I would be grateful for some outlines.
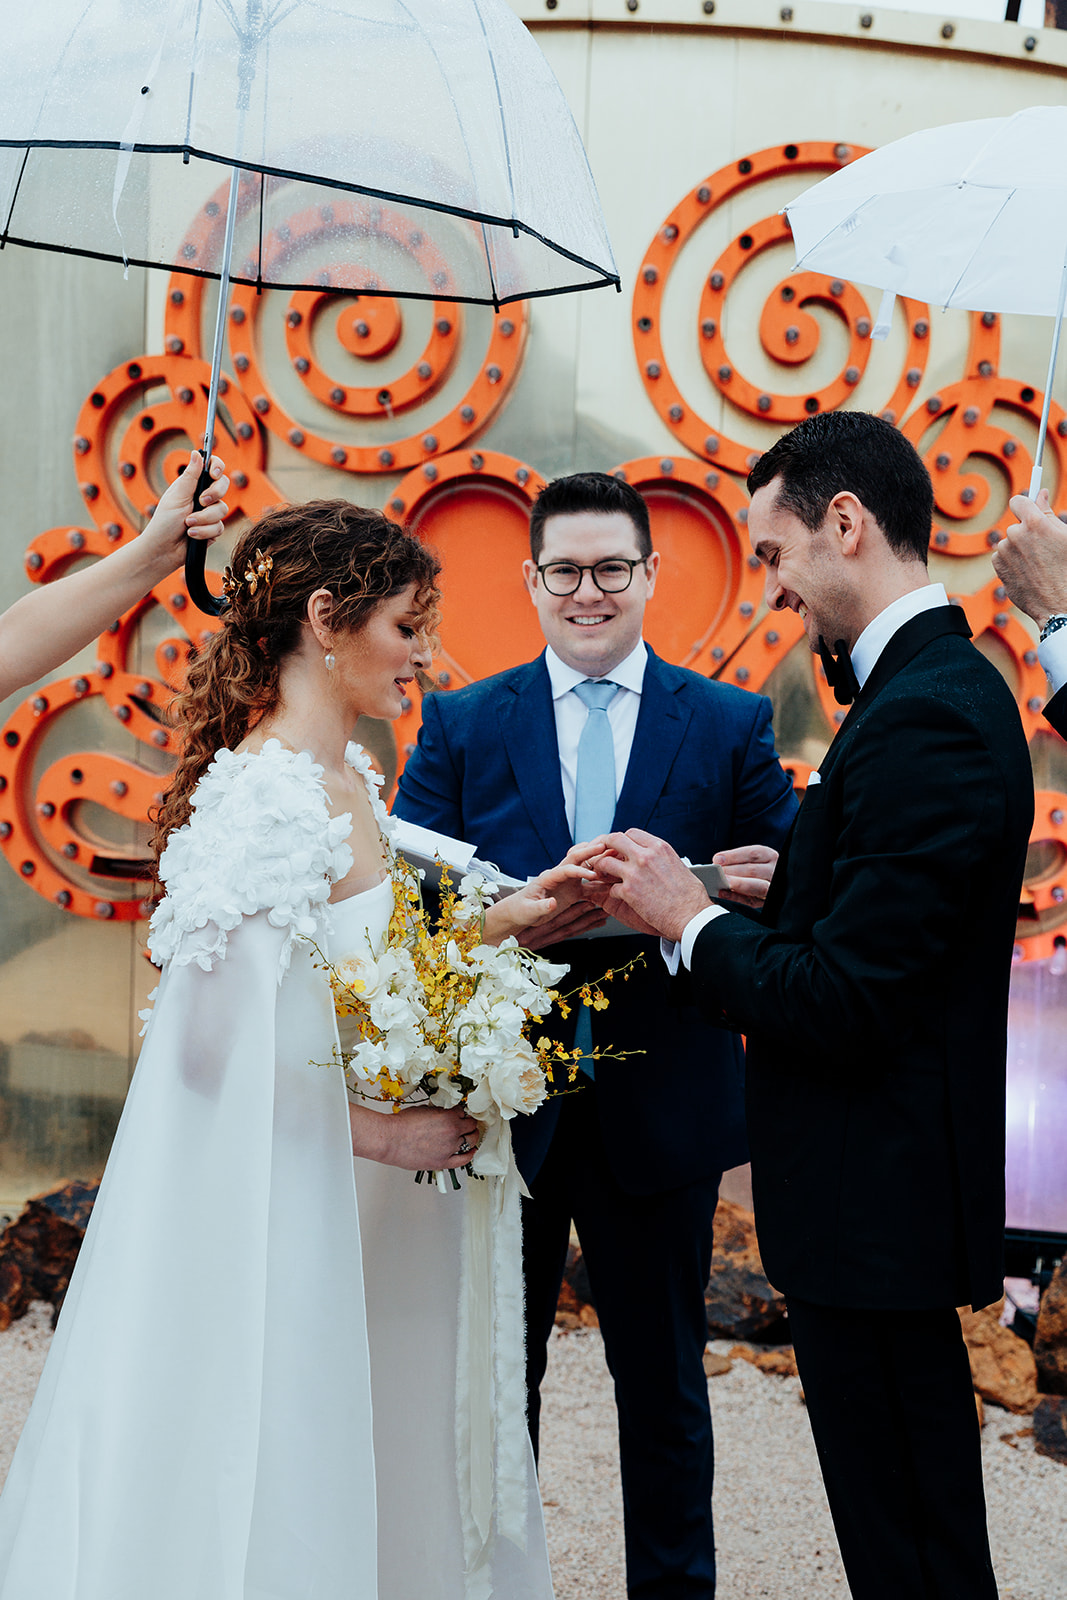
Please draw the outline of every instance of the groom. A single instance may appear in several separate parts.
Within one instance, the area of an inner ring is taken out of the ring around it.
[[[743,1054],[737,1036],[706,1024],[693,1006],[676,1003],[655,941],[636,937],[577,939],[572,936],[598,915],[577,909],[538,934],[571,969],[565,988],[643,955],[645,965],[608,985],[609,1009],[556,1022],[562,1042],[635,1051],[624,1059],[588,1062],[580,1090],[512,1123],[517,1160],[534,1198],[524,1206],[529,1418],[536,1449],[540,1388],[573,1221],[581,1242],[618,1402],[629,1596],[634,1600],[711,1600],[715,1590],[711,1424],[702,1358],[707,1335],[703,1295],[710,1271],[713,1220],[721,1172],[747,1159],[743,1119]],[[642,623],[658,571],[645,503],[633,488],[603,473],[557,479],[542,491],[533,510],[525,581],[548,647],[538,659],[458,691],[426,696],[418,746],[404,770],[395,807],[400,816],[465,839],[511,875],[526,878],[561,860],[570,845],[613,827],[649,827],[698,863],[731,846],[782,843],[796,809],[792,789],[775,756],[768,700],[666,664],[642,640]]]
[[[815,416],[775,443],[750,474],[749,538],[766,571],[767,605],[799,613],[813,651],[834,647],[826,665],[839,700],[855,702],[808,789],[785,857],[779,861],[761,923],[710,904],[702,886],[652,830],[613,834],[601,871],[615,883],[606,906],[679,944],[688,987],[709,1015],[748,1034],[748,1107],[758,1239],[769,1279],[784,1291],[805,1398],[853,1600],[996,1600],[986,1529],[978,1422],[956,1306],[990,1304],[1003,1293],[1005,1043],[1010,960],[1034,798],[1030,761],[1014,698],[996,669],[969,643],[966,618],[925,570],[933,501],[930,478],[911,444],[885,421],[858,412]]]

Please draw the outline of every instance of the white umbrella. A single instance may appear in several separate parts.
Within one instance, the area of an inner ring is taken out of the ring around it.
[[[1052,386],[1067,291],[1067,106],[1030,107],[1008,118],[985,119],[924,130],[879,148],[811,187],[785,208],[797,249],[796,270],[812,269],[883,288],[885,295],[871,337],[885,336],[895,293],[946,307],[1055,317],[1054,331],[1030,495],[1039,489]]]
[[[13,243],[220,278],[221,284],[204,450],[210,456],[229,281],[417,297],[493,304],[614,284],[619,280],[584,149],[559,85],[530,35],[505,0],[49,0],[10,8],[0,63],[0,247]],[[331,194],[368,196],[388,204],[389,226],[366,230],[354,251],[352,207],[339,205],[335,245],[318,226],[313,249],[278,250],[288,217],[313,204],[328,226]],[[232,170],[225,230],[205,229],[200,247],[186,240],[190,217],[214,210],[219,164]],[[203,582],[203,544],[190,543],[201,569],[187,573],[201,609],[218,610]],[[448,271],[427,275],[424,234],[429,234]]]

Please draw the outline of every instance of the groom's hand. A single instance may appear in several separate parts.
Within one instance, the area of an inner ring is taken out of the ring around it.
[[[691,918],[712,903],[704,887],[667,842],[636,828],[621,834],[610,834],[603,839],[604,852],[587,863],[595,869],[602,888],[599,898],[605,910],[641,933],[654,934],[677,943]]]

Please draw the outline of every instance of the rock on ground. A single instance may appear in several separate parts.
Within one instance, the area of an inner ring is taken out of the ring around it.
[[[983,1400],[1020,1415],[1030,1415],[1037,1402],[1037,1368],[1031,1347],[1000,1321],[1004,1303],[1002,1299],[999,1303],[976,1312],[961,1310],[959,1314],[969,1357],[974,1388]]]
[[[1055,1395],[1067,1395],[1067,1258],[1059,1265],[1042,1297],[1037,1323],[1034,1351],[1039,1375],[1039,1386],[1043,1392]]]

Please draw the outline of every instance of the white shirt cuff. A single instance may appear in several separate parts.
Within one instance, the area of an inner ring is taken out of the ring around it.
[[[1038,650],[1039,658],[1049,680],[1052,693],[1056,693],[1067,684],[1067,627],[1061,627],[1047,638]]]
[[[690,970],[693,947],[699,934],[712,920],[727,913],[727,908],[720,906],[708,906],[689,920],[679,942],[661,939],[660,943],[661,953],[671,976],[677,975],[680,965],[684,964],[686,970]]]

